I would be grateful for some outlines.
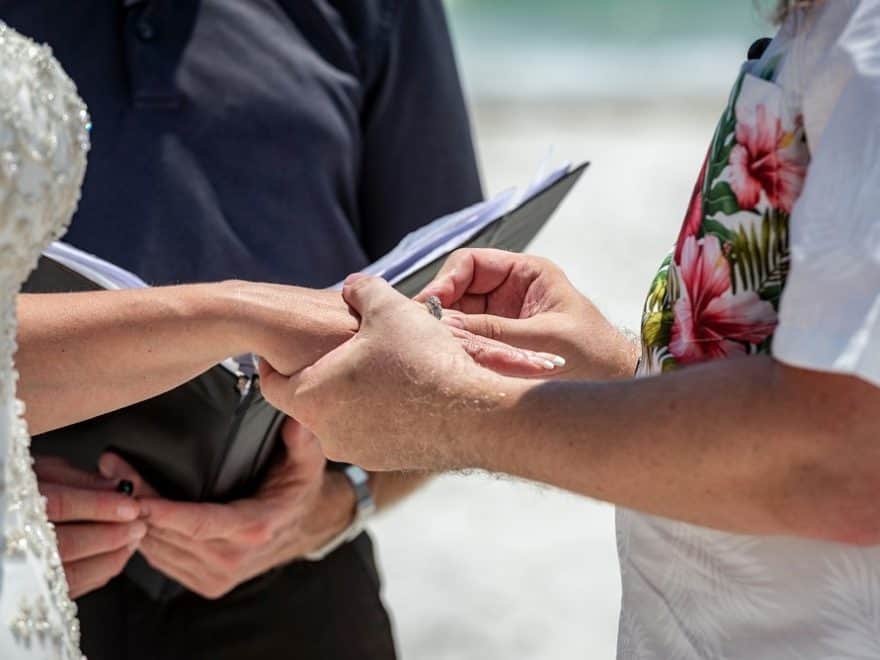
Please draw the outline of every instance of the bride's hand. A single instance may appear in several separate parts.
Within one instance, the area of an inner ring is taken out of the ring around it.
[[[229,282],[234,289],[235,308],[232,312],[240,338],[237,343],[266,358],[282,373],[295,373],[354,336],[359,322],[337,292],[274,284],[243,282]]]
[[[610,379],[632,377],[637,359],[637,348],[633,342],[612,326],[591,302],[574,288],[561,269],[546,259],[491,249],[464,249],[451,254],[434,280],[417,296],[417,300],[424,300],[433,295],[438,297],[443,305],[454,310],[443,317],[450,326],[516,346],[561,355],[567,364],[551,375],[583,379]]]

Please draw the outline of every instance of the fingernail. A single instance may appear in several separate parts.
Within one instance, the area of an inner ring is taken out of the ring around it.
[[[115,467],[116,461],[107,454],[101,456],[98,462],[98,469],[100,473],[104,478],[112,480],[118,478],[113,467]]]
[[[139,521],[132,524],[129,530],[129,539],[133,541],[139,541],[145,536],[147,532],[147,525]]]
[[[138,518],[141,512],[140,506],[132,502],[133,503],[126,503],[118,505],[117,510],[117,514],[120,518],[132,520]]]
[[[548,370],[552,370],[556,368],[556,365],[551,361],[547,359],[537,355],[530,355],[529,360],[533,363],[538,365]]]
[[[558,355],[550,354],[544,354],[544,357],[553,363],[557,367],[564,367],[566,364],[566,359]]]
[[[119,492],[128,496],[133,496],[134,489],[134,485],[132,481],[125,479],[123,479],[118,482],[116,489]]]
[[[359,273],[353,273],[346,277],[344,284],[347,285],[351,285],[367,277],[366,273],[357,272]]]

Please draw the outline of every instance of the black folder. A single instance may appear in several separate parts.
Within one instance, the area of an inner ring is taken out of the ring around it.
[[[218,365],[169,392],[105,415],[34,437],[33,448],[35,454],[62,456],[83,469],[94,470],[101,453],[110,450],[121,454],[162,496],[177,500],[223,502],[250,495],[257,488],[270,462],[284,415],[269,405],[259,392],[259,379]],[[582,164],[530,199],[481,230],[462,247],[488,247],[521,252],[545,224],[582,175],[588,164]],[[22,290],[26,293],[48,293],[100,290],[100,286],[63,264],[44,256]],[[181,592],[182,586],[150,568],[138,554],[126,566],[126,573],[154,599],[167,600]],[[445,257],[440,258],[394,285],[405,295],[414,296],[435,276]]]

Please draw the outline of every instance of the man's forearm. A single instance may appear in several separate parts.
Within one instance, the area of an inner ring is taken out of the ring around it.
[[[494,411],[474,416],[476,433],[457,442],[459,457],[450,457],[454,467],[479,467],[533,479],[649,513],[736,532],[762,534],[784,533],[854,542],[880,541],[880,508],[875,504],[880,455],[876,448],[876,427],[864,413],[878,406],[876,388],[855,379],[787,368],[764,356],[708,365],[657,378],[619,383],[545,383],[537,386],[512,382]]]
[[[379,511],[386,510],[410,495],[427,482],[432,476],[426,472],[372,472],[370,476],[370,484],[375,502]]]

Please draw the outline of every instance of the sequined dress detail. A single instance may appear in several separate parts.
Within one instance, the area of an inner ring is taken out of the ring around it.
[[[46,518],[44,499],[39,494],[33,469],[28,430],[22,416],[25,407],[16,397],[17,374],[13,359],[16,348],[16,299],[21,285],[35,266],[43,247],[63,234],[75,210],[86,165],[90,124],[86,107],[48,47],[37,45],[0,22],[0,316],[0,476],[0,645],[0,658],[22,660],[80,660],[79,633],[75,604],[70,600],[53,528]]]

